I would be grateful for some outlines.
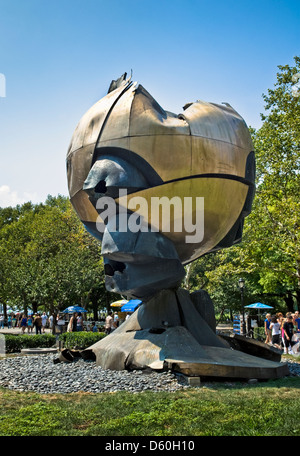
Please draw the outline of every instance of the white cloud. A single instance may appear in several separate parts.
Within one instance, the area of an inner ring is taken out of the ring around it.
[[[32,194],[25,192],[20,196],[17,191],[12,191],[8,185],[3,185],[1,186],[0,187],[0,207],[4,208],[5,207],[11,206],[13,207],[19,204],[22,204],[26,202],[31,201],[34,203],[37,202],[38,197],[36,193]]]

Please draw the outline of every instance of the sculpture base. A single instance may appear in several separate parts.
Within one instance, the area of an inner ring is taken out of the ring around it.
[[[94,357],[97,364],[106,369],[118,370],[150,368],[156,370],[169,369],[190,376],[197,376],[248,379],[252,378],[263,379],[278,378],[289,374],[287,364],[272,361],[255,356],[233,349],[215,333],[215,323],[212,303],[207,293],[200,291],[190,295],[187,290],[178,289],[176,290],[163,290],[141,306],[128,319],[109,335],[103,339],[82,352],[83,358]]]

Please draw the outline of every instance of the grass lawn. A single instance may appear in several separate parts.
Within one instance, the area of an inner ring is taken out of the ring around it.
[[[252,385],[244,383],[228,382],[212,382],[197,388],[191,388],[172,393],[163,392],[155,393],[150,392],[132,393],[124,392],[95,394],[83,393],[44,395],[30,392],[26,393],[0,388],[0,436],[211,436],[300,436],[300,402],[299,398],[300,378],[290,377],[273,381],[261,382]]]

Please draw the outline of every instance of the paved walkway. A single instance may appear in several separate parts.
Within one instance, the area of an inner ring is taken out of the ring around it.
[[[4,335],[15,334],[23,334],[21,328],[12,328],[8,329],[6,325],[3,330],[1,327],[0,332],[0,334],[6,334]],[[28,333],[28,329],[25,330],[24,334],[31,334],[35,335],[36,334],[35,327],[32,332]],[[46,334],[52,334],[52,329],[46,328],[45,331]],[[42,333],[43,335],[43,332]]]
[[[12,328],[8,329],[6,325],[4,329],[1,328],[0,330],[0,334],[23,334],[22,330],[19,328]],[[220,331],[229,331],[233,329],[231,324],[219,324],[216,329]],[[35,327],[31,333],[28,333],[28,329],[23,333],[25,334],[31,334],[35,335],[36,334]],[[46,328],[45,331],[46,334],[52,334],[52,329]]]

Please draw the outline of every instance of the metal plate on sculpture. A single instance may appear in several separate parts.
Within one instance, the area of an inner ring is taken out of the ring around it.
[[[250,355],[237,351],[224,348],[204,346],[203,347],[210,360],[195,357],[191,359],[184,358],[180,359],[173,359],[169,358],[165,360],[169,368],[175,371],[191,376],[213,377],[230,378],[245,379],[254,378],[262,380],[284,377],[289,374],[289,369],[286,363],[270,361],[259,357]]]

